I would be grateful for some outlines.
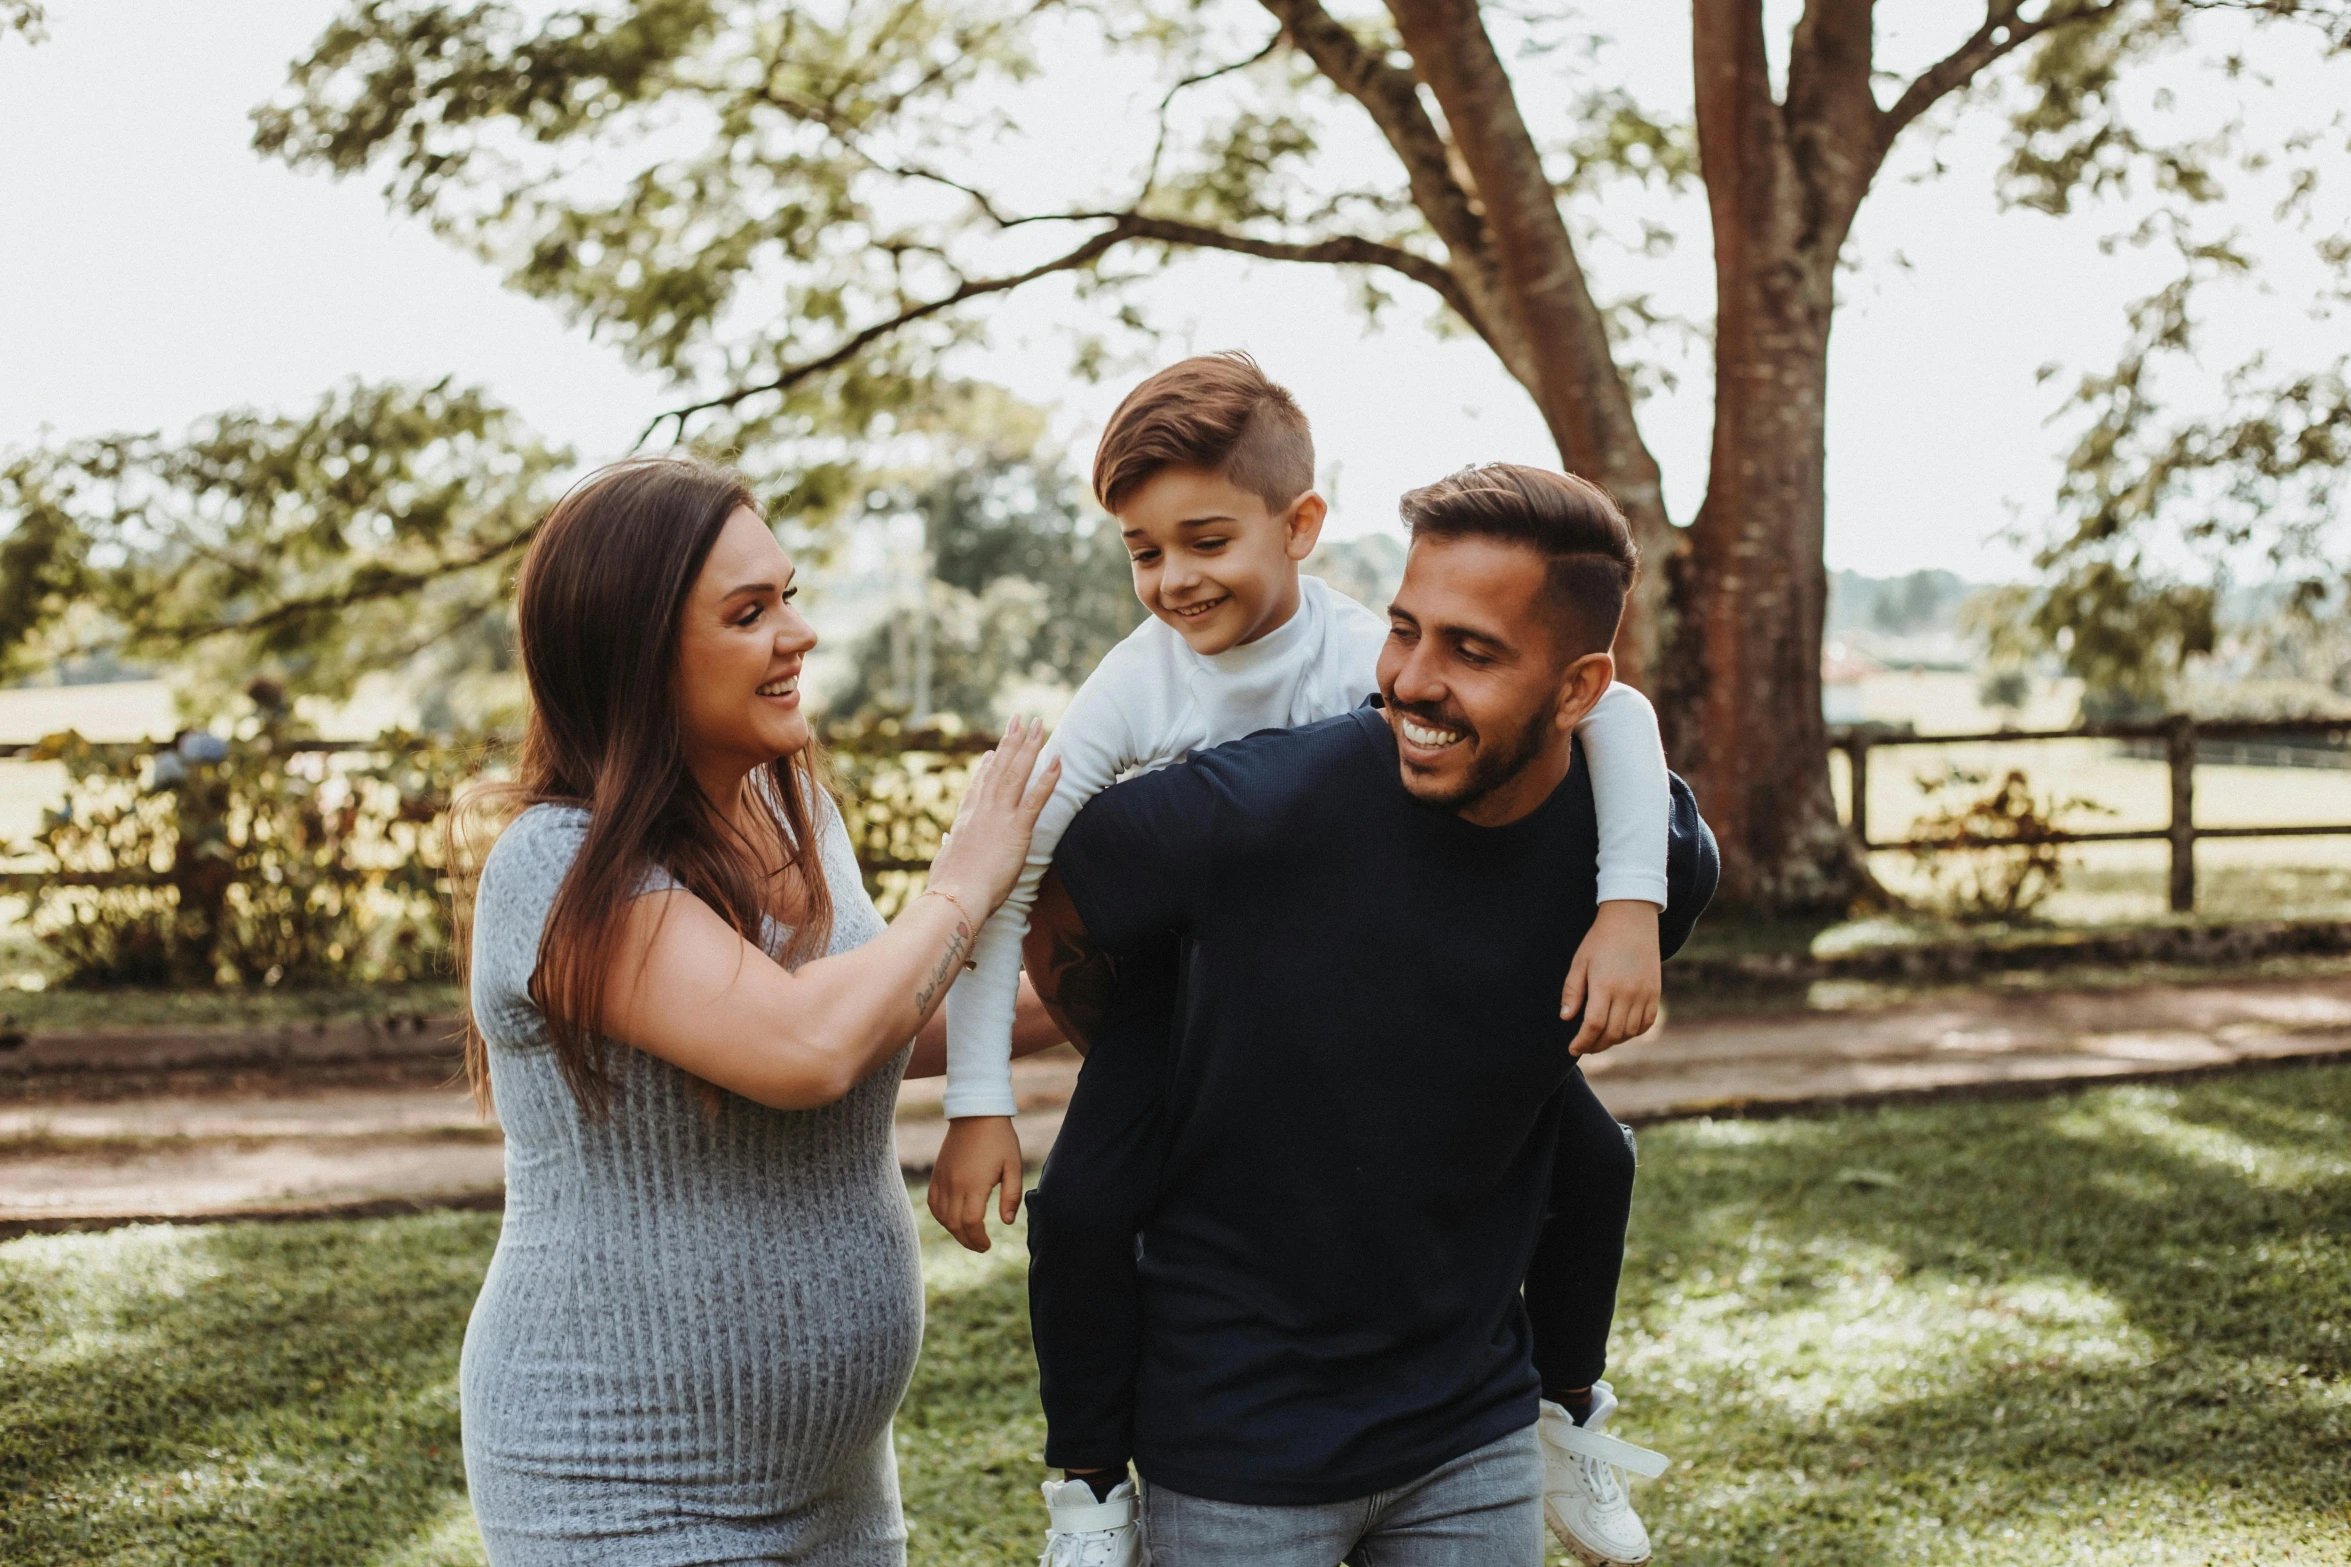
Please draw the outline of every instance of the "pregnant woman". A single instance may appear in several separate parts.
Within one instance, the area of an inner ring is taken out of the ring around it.
[[[464,1451],[473,1504],[493,1567],[678,1567],[722,1563],[899,1564],[906,1558],[889,1426],[920,1345],[922,1296],[915,1232],[891,1137],[895,1091],[912,1055],[941,1070],[944,1029],[930,1026],[982,923],[1010,890],[1056,769],[1031,774],[1043,734],[1018,720],[977,772],[925,891],[886,928],[866,895],[801,704],[801,669],[817,638],[794,607],[793,568],[735,476],[688,461],[634,461],[590,477],[550,512],[520,573],[516,625],[531,708],[508,823],[482,867],[471,910],[472,1068],[500,1112],[507,1140],[507,1216],[465,1339],[461,1372]],[[1057,1037],[1029,995],[1020,1040],[1033,1049]]]

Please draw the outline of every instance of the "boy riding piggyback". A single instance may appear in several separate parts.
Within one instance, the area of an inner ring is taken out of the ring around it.
[[[931,1180],[930,1209],[964,1246],[984,1251],[990,1197],[1007,1223],[1018,1213],[1023,1153],[1012,1126],[1011,1031],[1024,933],[1057,844],[1082,805],[1114,782],[1262,730],[1302,726],[1350,712],[1372,695],[1389,621],[1299,570],[1317,543],[1328,505],[1313,489],[1314,455],[1308,422],[1294,400],[1242,354],[1189,358],[1149,378],[1122,402],[1102,437],[1092,478],[1130,553],[1137,597],[1152,616],[1110,652],[1076,694],[1049,746],[1063,767],[1057,792],[1037,822],[1025,875],[978,939],[974,966],[948,998],[948,1135]],[[1584,1016],[1571,1048],[1578,1054],[1605,1049],[1648,1029],[1657,1013],[1670,792],[1655,714],[1638,691],[1612,684],[1578,726],[1599,826],[1598,915],[1562,982],[1561,1017]],[[1047,1560],[1137,1561],[1124,1431],[1113,1429],[1126,1367],[1088,1359],[1089,1316],[1134,1309],[1131,1280],[1112,1280],[1077,1302],[1064,1287],[1051,1310],[1032,1286],[1048,1423],[1047,1460],[1072,1476],[1046,1489],[1056,1520]],[[1545,1391],[1572,1422],[1602,1423],[1613,1404],[1599,1378],[1630,1191],[1630,1151],[1618,1148],[1590,1172],[1560,1169],[1553,1182],[1582,1211],[1553,1218],[1578,1265],[1538,1254],[1527,1292]],[[1050,1178],[1061,1193],[1083,1188],[1084,1224],[1113,1268],[1143,1224],[1163,1157],[1153,1085],[1163,1080],[1164,1030],[1146,1026],[1121,1037],[1116,1068],[1097,1050],[1086,1076],[1117,1076],[1127,1105],[1092,1124],[1119,1128],[1083,1149],[1057,1144]],[[1558,1463],[1552,1523],[1586,1560],[1644,1561],[1647,1542],[1610,1476],[1579,1462]]]

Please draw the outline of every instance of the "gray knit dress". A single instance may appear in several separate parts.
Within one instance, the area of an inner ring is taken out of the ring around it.
[[[609,1046],[615,1089],[609,1119],[585,1119],[558,1073],[528,988],[546,915],[586,833],[585,812],[541,805],[522,814],[498,840],[479,880],[472,995],[506,1137],[507,1203],[502,1233],[466,1333],[460,1374],[464,1451],[472,1502],[493,1567],[685,1567],[724,1563],[901,1564],[906,1554],[890,1428],[920,1347],[923,1296],[912,1210],[893,1155],[892,1122],[903,1052],[836,1104],[812,1111],[773,1111],[731,1094],[710,1114],[686,1073],[631,1047]],[[881,932],[837,815],[827,810],[821,860],[836,912],[830,952],[847,952]]]

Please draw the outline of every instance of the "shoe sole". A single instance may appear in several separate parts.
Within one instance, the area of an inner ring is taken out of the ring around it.
[[[1588,1567],[1644,1567],[1653,1558],[1649,1553],[1637,1558],[1625,1558],[1608,1555],[1584,1544],[1567,1529],[1546,1498],[1544,1506],[1545,1521],[1549,1531],[1565,1550]]]

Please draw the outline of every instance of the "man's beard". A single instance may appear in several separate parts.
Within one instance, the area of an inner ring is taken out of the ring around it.
[[[1495,739],[1493,744],[1450,704],[1404,704],[1387,695],[1385,704],[1401,717],[1410,716],[1431,727],[1459,733],[1464,737],[1456,744],[1475,746],[1472,764],[1459,784],[1440,794],[1411,790],[1421,803],[1464,812],[1517,776],[1534,762],[1545,746],[1548,714],[1543,709],[1533,713],[1515,733]]]

